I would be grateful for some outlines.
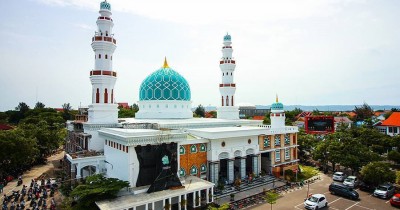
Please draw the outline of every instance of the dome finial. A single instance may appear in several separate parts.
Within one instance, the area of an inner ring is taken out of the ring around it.
[[[279,102],[278,98],[278,94],[276,94],[276,102],[278,103]]]
[[[166,57],[165,58],[163,68],[169,68]]]

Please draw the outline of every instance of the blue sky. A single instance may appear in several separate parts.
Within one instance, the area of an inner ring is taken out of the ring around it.
[[[117,102],[137,103],[139,86],[146,76],[162,66],[164,57],[167,57],[169,65],[185,77],[191,86],[193,105],[219,105],[218,85],[221,80],[219,64],[223,36],[228,32],[232,35],[233,46],[236,62],[235,81],[237,85],[236,102],[264,105],[274,102],[276,93],[284,104],[320,105],[331,104],[376,104],[399,105],[400,97],[399,85],[400,71],[400,29],[398,22],[400,18],[400,1],[392,0],[371,1],[367,0],[300,0],[265,1],[207,0],[200,1],[156,0],[141,1],[123,0],[109,0],[112,6],[114,30],[117,46],[113,59],[114,70],[119,74],[115,89]],[[94,0],[5,0],[0,23],[0,63],[0,87],[0,111],[12,109],[20,102],[25,102],[32,107],[38,100],[50,107],[59,107],[68,101],[75,108],[88,105],[91,100],[90,70],[94,68],[94,55],[90,45],[96,26],[100,1]]]

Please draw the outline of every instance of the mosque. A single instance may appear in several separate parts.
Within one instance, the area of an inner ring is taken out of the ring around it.
[[[85,177],[99,172],[108,177],[113,177],[130,182],[129,194],[113,200],[97,202],[99,209],[125,209],[146,210],[163,209],[168,206],[172,209],[191,209],[213,202],[215,187],[218,183],[231,184],[237,179],[244,179],[249,176],[269,175],[280,176],[284,170],[297,168],[297,136],[298,128],[294,126],[285,126],[285,116],[283,104],[277,100],[271,107],[271,125],[263,125],[262,121],[239,119],[239,111],[235,96],[236,85],[234,81],[236,62],[233,57],[232,37],[228,34],[223,37],[222,48],[222,57],[219,63],[221,79],[219,86],[221,100],[217,110],[217,118],[193,118],[190,86],[188,81],[170,66],[165,58],[163,66],[146,77],[140,85],[138,106],[140,106],[135,118],[118,119],[118,109],[116,104],[114,87],[118,75],[112,66],[113,56],[117,42],[112,31],[114,23],[112,17],[110,2],[104,1],[100,4],[100,15],[97,19],[97,30],[92,39],[92,46],[95,56],[95,67],[89,74],[92,87],[92,102],[89,106],[87,115],[78,115],[74,121],[67,122],[68,134],[65,146],[66,154],[65,158],[67,174],[73,179]]]

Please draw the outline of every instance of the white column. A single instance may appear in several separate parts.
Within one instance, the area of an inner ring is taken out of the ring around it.
[[[162,206],[164,209],[165,205],[165,199],[163,199],[163,203]]]
[[[207,187],[206,194],[206,202],[208,205],[209,201],[209,190]]]
[[[246,156],[244,157],[242,157],[240,161],[241,161],[240,165],[240,169],[241,179],[245,179],[246,175]]]
[[[186,200],[184,207],[184,210],[187,210],[187,202],[188,204],[187,198],[187,194],[184,194],[184,200]]]
[[[145,208],[145,210],[148,210],[148,203],[146,203]]]
[[[77,165],[76,173],[76,177],[77,179],[81,178],[81,167],[79,163]]]
[[[212,186],[211,191],[211,202],[214,202],[214,191]]]
[[[227,169],[228,183],[231,184],[234,182],[234,160],[228,159],[227,162]]]
[[[156,210],[154,209],[155,207],[155,203],[153,202],[151,203],[152,207],[151,210]]]
[[[182,206],[181,207],[181,202],[182,198],[181,200],[181,195],[179,195],[178,200],[178,206],[179,210],[181,210]]]
[[[172,208],[171,198],[172,197],[168,198],[168,203],[170,207],[171,210]]]

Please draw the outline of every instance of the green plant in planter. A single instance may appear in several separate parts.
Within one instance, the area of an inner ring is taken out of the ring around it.
[[[231,193],[230,196],[231,199],[229,200],[234,201],[235,194]]]

